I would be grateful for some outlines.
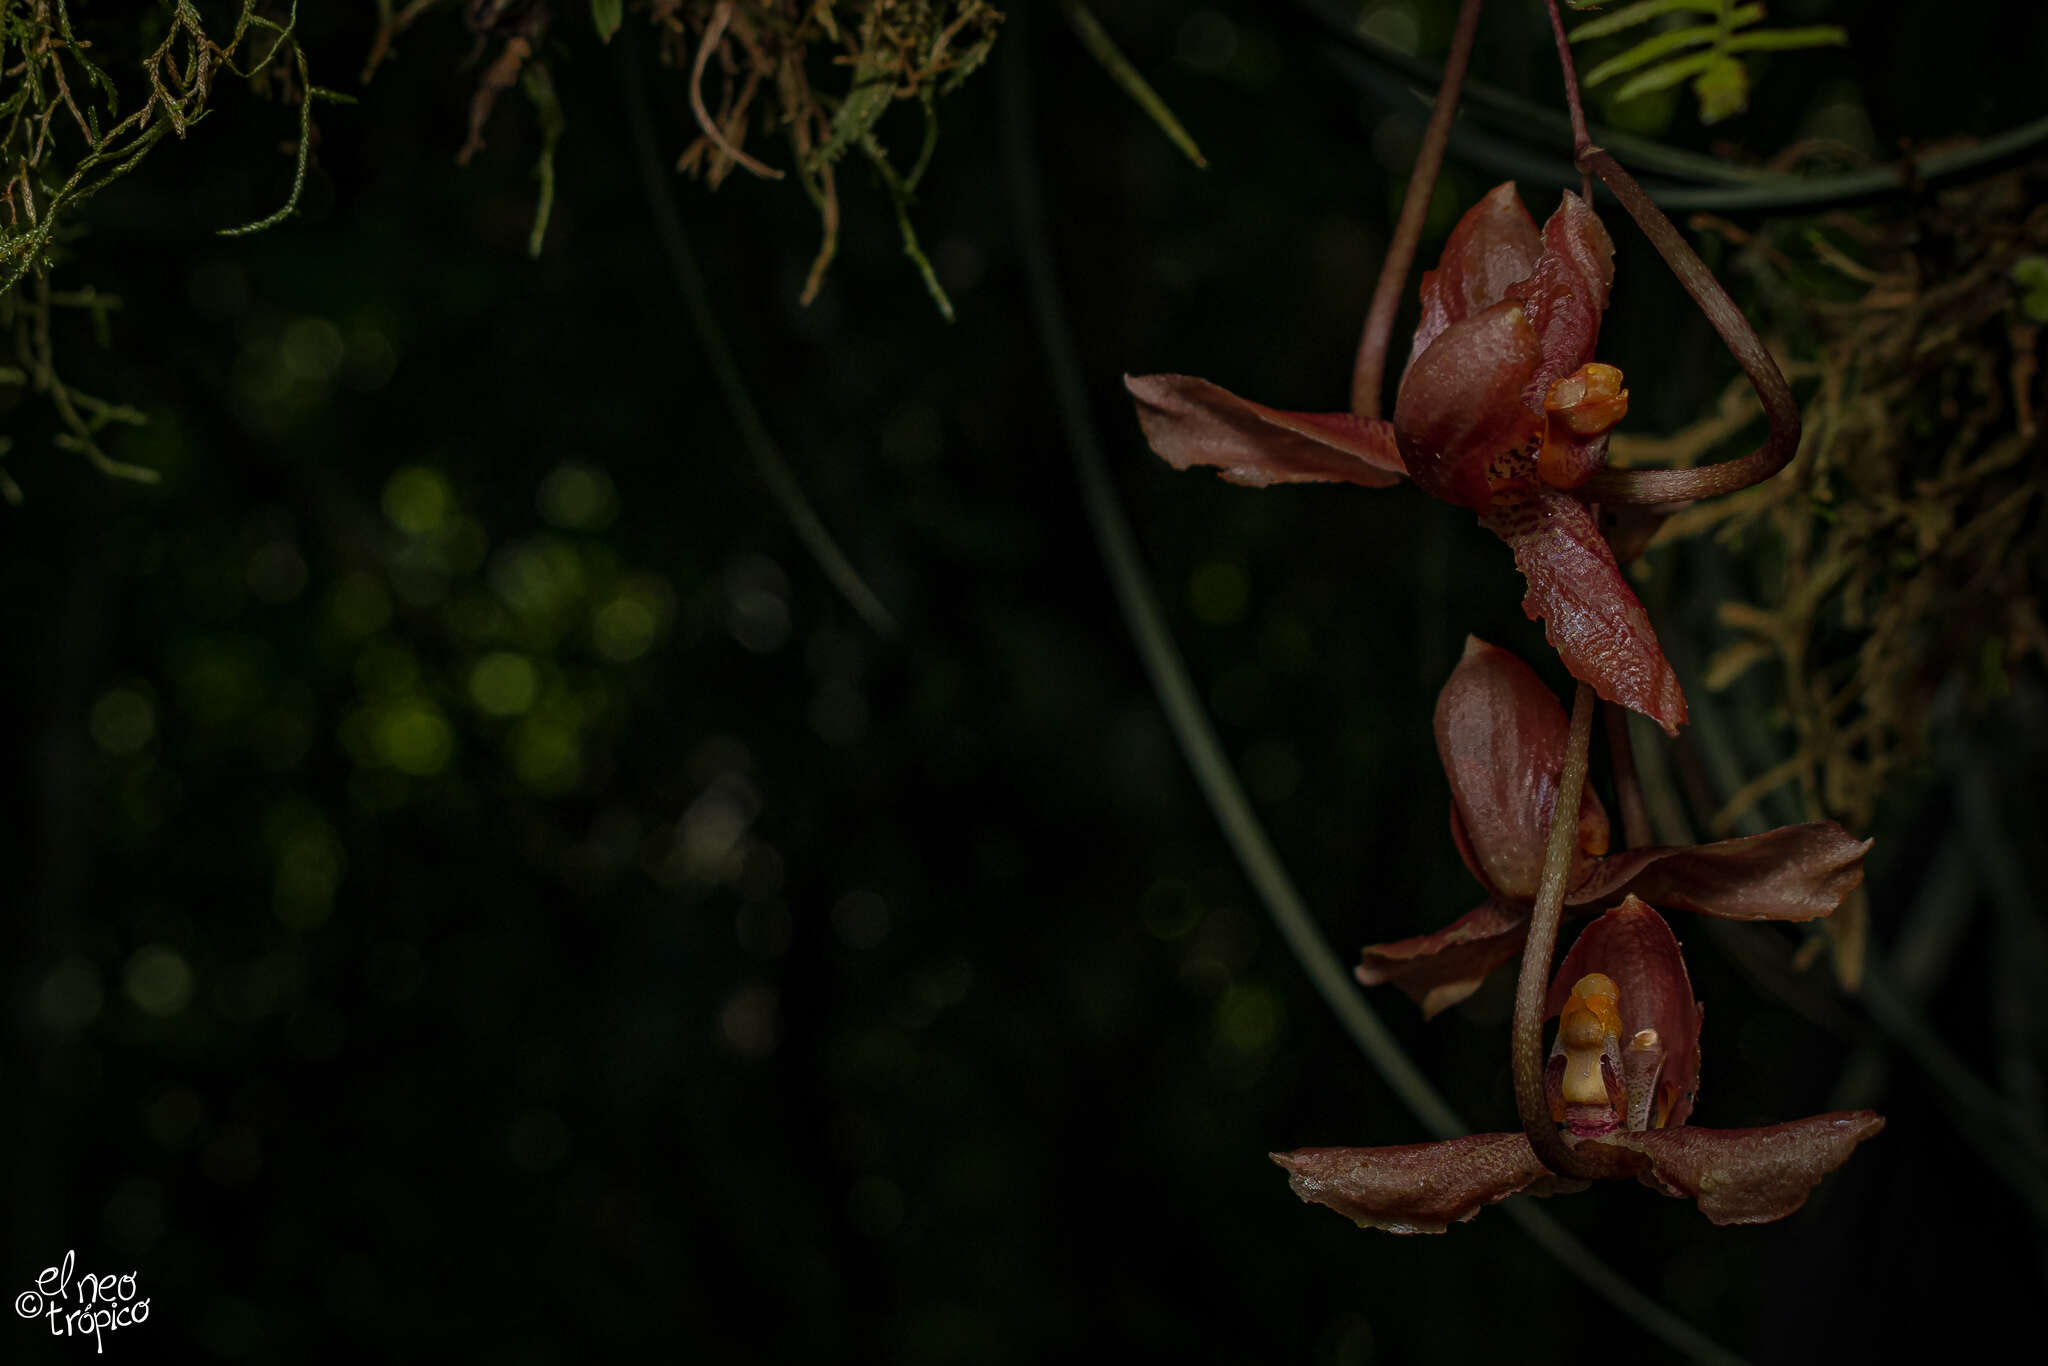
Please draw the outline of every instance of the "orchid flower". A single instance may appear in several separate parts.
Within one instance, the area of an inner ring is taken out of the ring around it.
[[[1252,485],[1333,481],[1383,488],[1407,476],[1426,492],[1469,509],[1511,548],[1527,582],[1524,612],[1545,622],[1547,637],[1574,676],[1594,687],[1600,697],[1647,714],[1674,735],[1687,716],[1684,696],[1643,609],[1600,531],[1594,508],[1573,493],[1605,463],[1608,433],[1627,412],[1628,395],[1619,370],[1591,359],[1612,280],[1612,242],[1594,211],[1569,192],[1540,232],[1509,182],[1497,187],[1463,216],[1421,287],[1422,312],[1391,423],[1359,412],[1319,414],[1280,411],[1248,401],[1202,379],[1179,375],[1126,376],[1146,438],[1158,454],[1176,467],[1216,466],[1227,480]]]
[[[1435,716],[1436,743],[1452,792],[1450,834],[1466,864],[1488,894],[1487,901],[1439,932],[1365,948],[1357,976],[1368,986],[1391,981],[1417,1000],[1428,1017],[1469,996],[1491,971],[1521,954],[1555,807],[1569,724],[1565,709],[1526,663],[1505,649],[1468,637],[1465,652],[1439,695]],[[1611,905],[1631,893],[1670,907],[1732,919],[1802,921],[1828,915],[1860,882],[1868,841],[1857,841],[1835,822],[1814,822],[1691,847],[1649,847],[1609,853],[1610,818],[1590,785],[1579,801],[1577,844],[1564,904],[1587,911]]]
[[[1599,1177],[1631,1177],[1667,1196],[1692,1199],[1713,1224],[1769,1223],[1797,1211],[1820,1179],[1841,1165],[1859,1143],[1881,1131],[1885,1120],[1871,1111],[1835,1112],[1756,1129],[1714,1130],[1686,1125],[1698,1088],[1702,1008],[1694,998],[1678,942],[1658,911],[1632,895],[1589,925],[1561,964],[1550,986],[1546,1017],[1560,1020],[1545,1077],[1551,1112],[1573,1154]],[[1438,1232],[1519,1191],[1543,1196],[1583,1189],[1586,1183],[1555,1175],[1539,1161],[1525,1133],[1473,1135],[1441,1142],[1380,1148],[1313,1148],[1273,1156],[1302,1200],[1325,1205],[1362,1225],[1400,1233]]]

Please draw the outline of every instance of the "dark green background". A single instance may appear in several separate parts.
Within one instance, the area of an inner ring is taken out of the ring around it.
[[[1444,923],[1479,899],[1449,842],[1428,713],[1467,631],[1544,658],[1507,555],[1463,513],[1405,489],[1249,491],[1166,469],[1144,449],[1117,382],[1124,370],[1198,372],[1282,407],[1335,407],[1405,168],[1402,136],[1288,6],[1103,3],[1098,13],[1203,144],[1208,171],[1185,164],[1042,6],[1019,6],[991,68],[951,100],[917,223],[960,312],[948,327],[924,298],[872,177],[846,165],[844,249],[818,302],[797,307],[816,223],[792,185],[673,186],[746,382],[822,516],[904,627],[880,638],[826,584],[753,468],[669,274],[636,172],[618,65],[564,0],[549,52],[568,116],[555,221],[539,261],[524,256],[536,139],[523,101],[507,99],[474,166],[455,168],[472,78],[453,16],[420,27],[354,108],[326,107],[304,215],[253,239],[212,237],[282,196],[291,114],[224,81],[208,121],[95,202],[57,282],[120,294],[109,349],[70,324],[59,353],[70,382],[150,412],[109,450],[165,471],[157,489],[107,481],[52,445],[41,402],[0,390],[26,507],[6,512],[0,603],[9,730],[6,1284],[11,1295],[73,1247],[83,1268],[137,1271],[152,1321],[108,1338],[107,1359],[1040,1361],[1095,1348],[1121,1358],[1346,1362],[1667,1358],[1496,1213],[1435,1240],[1369,1235],[1291,1197],[1268,1149],[1424,1140],[1308,987],[1225,848],[1154,702],[1090,536],[1026,289],[1001,115],[1004,79],[1026,81],[1066,307],[1112,465],[1179,643],[1289,867],[1339,952]],[[1726,1232],[1640,1188],[1605,1188],[1549,1207],[1626,1276],[1743,1354],[1774,1363],[1859,1357],[2015,1320],[2041,1287],[2040,1233],[1960,1137],[1938,1093],[1901,1058],[1883,1104],[1892,1124],[1786,1224]],[[1847,19],[1852,47],[1762,64],[1752,113],[1709,131],[1681,106],[1663,136],[1766,155],[1798,135],[1819,99],[1860,98],[1877,152],[2035,118],[2047,41],[2034,5],[1783,5],[1775,23]],[[1811,975],[1832,1033],[1792,1010],[1681,921],[1708,1016],[1703,1123],[1736,1127],[1822,1111],[1868,1021]],[[2039,832],[2042,692],[2029,674],[2002,709],[1954,718],[1942,755],[1897,788],[1869,868],[1880,947],[1957,830],[1953,772],[1990,773],[2011,833]],[[1671,429],[1703,410],[1733,370],[1647,250],[1617,223],[1620,276],[1602,354],[1628,370],[1640,430]],[[1500,989],[1427,1028],[1397,995],[1372,1001],[1452,1101],[1483,1128],[1513,1126]],[[1690,682],[1719,637],[1711,607],[1752,571],[1711,545],[1655,560],[1650,603]],[[2038,1050],[1994,1058],[1987,1019],[1994,944],[1980,917],[1930,1012],[1966,1065],[2022,1088]],[[1474,75],[1550,102],[1556,65],[1535,6],[1498,3]],[[354,90],[369,6],[308,15],[315,79]],[[478,710],[471,675],[495,651],[528,658],[539,690],[524,723]],[[690,137],[681,77],[656,71],[653,104],[669,156]],[[92,1349],[12,1322],[7,1358],[75,1361]],[[1734,732],[1757,769],[1777,739],[1744,713]],[[1493,183],[1453,161],[1450,212]],[[1442,5],[1422,13],[1424,56],[1448,40]]]

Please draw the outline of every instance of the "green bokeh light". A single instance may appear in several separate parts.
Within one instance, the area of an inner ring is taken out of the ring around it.
[[[509,738],[509,749],[514,770],[521,782],[536,792],[545,795],[555,795],[573,788],[580,778],[582,767],[582,746],[575,729],[550,718],[530,716],[516,725]]]
[[[507,651],[496,651],[479,660],[472,669],[469,678],[469,696],[478,709],[492,716],[516,716],[524,713],[532,707],[539,694],[539,675],[532,662],[523,655]]]
[[[125,989],[132,1002],[147,1014],[162,1018],[180,1014],[190,1002],[194,985],[193,973],[184,956],[175,949],[161,944],[151,944],[138,949],[129,959],[124,976]]]
[[[331,913],[334,897],[346,867],[346,852],[338,832],[310,805],[296,802],[282,809],[270,824],[270,835],[276,859],[273,886],[273,909],[279,920],[294,929],[309,929],[325,921]]]
[[[156,727],[155,707],[150,698],[137,688],[123,686],[109,689],[94,703],[89,722],[89,729],[96,743],[108,754],[127,755],[141,750],[154,738]]]
[[[1197,618],[1210,625],[1226,625],[1242,619],[1249,605],[1250,587],[1245,571],[1237,564],[1221,561],[1212,561],[1197,568],[1190,577],[1189,602]]]
[[[625,595],[613,599],[598,610],[592,625],[593,643],[598,653],[605,658],[621,664],[643,656],[654,642],[660,625],[656,609],[638,595]]]
[[[329,609],[333,622],[345,632],[354,636],[368,636],[384,628],[390,622],[392,607],[390,595],[382,583],[367,573],[353,572],[341,579],[332,592]]]
[[[437,471],[422,467],[407,467],[395,472],[386,483],[382,497],[382,506],[388,518],[401,530],[416,536],[430,535],[442,529],[453,509],[452,493],[446,478]]]
[[[371,728],[371,738],[377,758],[392,768],[415,777],[428,777],[440,773],[448,764],[455,750],[455,733],[438,708],[424,698],[399,699],[379,709]]]
[[[617,513],[617,495],[611,479],[600,469],[583,463],[570,462],[557,467],[538,487],[535,503],[542,517],[552,525],[566,529],[596,531],[608,526]]]

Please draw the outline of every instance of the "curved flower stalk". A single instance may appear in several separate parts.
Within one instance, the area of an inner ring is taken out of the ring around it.
[[[1835,1112],[1755,1129],[1715,1130],[1687,1125],[1698,1089],[1702,1008],[1694,998],[1678,942],[1657,910],[1632,895],[1587,927],[1558,969],[1546,1001],[1547,1016],[1560,1020],[1545,1079],[1552,1117],[1577,1166],[1600,1179],[1632,1178],[1668,1197],[1693,1199],[1709,1220],[1718,1225],[1772,1222],[1799,1210],[1815,1185],[1885,1124],[1871,1111]],[[1401,1233],[1438,1232],[1515,1193],[1551,1195],[1581,1190],[1589,1183],[1556,1175],[1539,1160],[1525,1133],[1502,1133],[1386,1148],[1312,1148],[1273,1156],[1302,1200],[1330,1207],[1361,1225]]]
[[[1468,636],[1464,654],[1439,695],[1435,716],[1436,743],[1452,792],[1450,828],[1460,855],[1489,896],[1486,902],[1439,932],[1365,948],[1357,975],[1366,985],[1395,983],[1432,1016],[1470,995],[1490,972],[1521,954],[1537,889],[1564,763],[1569,722],[1563,707],[1527,664],[1506,650]],[[1871,841],[1855,839],[1835,822],[1815,822],[1697,846],[1636,848],[1610,853],[1611,820],[1590,786],[1580,798],[1576,844],[1564,897],[1565,907],[1591,913],[1633,894],[1665,906],[1731,919],[1801,921],[1828,915],[1863,879],[1862,861]]]
[[[1611,241],[1595,212],[1569,192],[1540,231],[1509,182],[1497,187],[1463,216],[1421,287],[1422,311],[1391,422],[1368,415],[1359,400],[1351,412],[1315,414],[1282,411],[1251,402],[1205,380],[1179,374],[1125,377],[1152,449],[1178,468],[1214,466],[1233,483],[1338,482],[1383,488],[1407,476],[1426,492],[1469,509],[1511,548],[1528,584],[1523,610],[1539,620],[1570,671],[1605,699],[1647,714],[1672,734],[1687,717],[1684,696],[1646,615],[1599,529],[1594,508],[1579,492],[1605,465],[1608,434],[1628,410],[1621,371],[1592,359],[1613,276]]]

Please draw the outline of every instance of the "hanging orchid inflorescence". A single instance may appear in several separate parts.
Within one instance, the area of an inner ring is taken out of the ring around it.
[[[1373,1228],[1434,1233],[1513,1193],[1560,1194],[1599,1178],[1631,1177],[1666,1195],[1692,1198],[1717,1225],[1782,1219],[1885,1122],[1871,1111],[1831,1113],[1764,1128],[1724,1131],[1688,1125],[1699,1081],[1701,1020],[1677,940],[1656,906],[1731,919],[1803,921],[1829,915],[1861,881],[1868,843],[1825,821],[1692,847],[1651,847],[1625,727],[1609,724],[1625,846],[1616,851],[1606,808],[1585,781],[1594,698],[1644,714],[1674,735],[1687,718],[1685,695],[1622,568],[1671,505],[1745,488],[1781,470],[1799,443],[1799,414],[1784,378],[1747,321],[1668,219],[1588,134],[1555,0],[1546,0],[1562,63],[1583,193],[1567,193],[1540,230],[1509,182],[1466,211],[1421,285],[1421,313],[1390,421],[1379,414],[1388,334],[1434,185],[1476,27],[1480,0],[1464,0],[1441,88],[1361,340],[1348,411],[1310,414],[1271,409],[1189,375],[1127,377],[1151,447],[1175,467],[1210,466],[1244,485],[1337,481],[1380,489],[1407,479],[1429,494],[1469,509],[1510,548],[1528,586],[1523,603],[1578,684],[1569,714],[1522,659],[1472,638],[1438,699],[1434,731],[1451,790],[1451,838],[1488,900],[1436,933],[1366,948],[1357,975],[1367,986],[1393,982],[1433,1015],[1469,995],[1492,970],[1521,955],[1510,1047],[1521,1131],[1388,1148],[1317,1148],[1275,1156],[1299,1195]],[[1749,375],[1771,425],[1765,444],[1744,458],[1688,470],[1608,470],[1607,436],[1628,411],[1622,372],[1593,358],[1613,279],[1612,241],[1590,202],[1596,176],[1636,221]],[[1565,909],[1596,915],[1551,975],[1559,925]]]

